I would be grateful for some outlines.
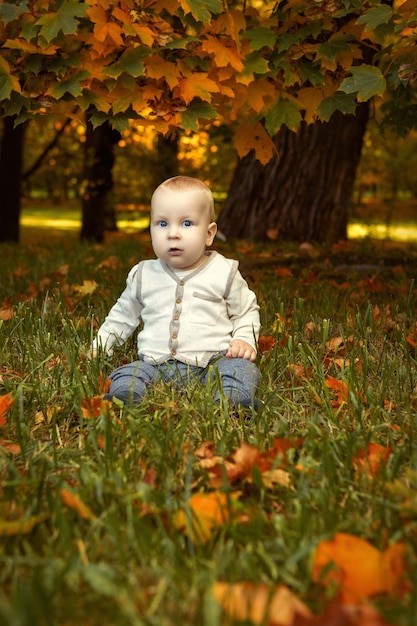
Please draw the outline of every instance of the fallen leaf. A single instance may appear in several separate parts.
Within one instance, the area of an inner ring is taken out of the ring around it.
[[[109,411],[112,406],[112,402],[104,399],[103,396],[95,396],[91,398],[83,398],[81,402],[81,409],[83,417],[86,419],[96,418]]]
[[[274,269],[274,274],[279,277],[284,277],[282,278],[289,277],[287,278],[293,277],[293,272],[290,268],[284,267],[278,267]]]
[[[7,420],[5,416],[5,414],[10,408],[13,404],[14,400],[11,393],[8,393],[1,396],[0,397],[0,426],[3,426],[7,424]]]
[[[332,406],[336,407],[340,406],[343,402],[347,402],[349,394],[349,388],[348,384],[344,381],[335,378],[331,376],[328,376],[325,381],[325,385],[330,389],[336,392],[336,399],[332,401]]]
[[[271,626],[292,626],[298,617],[309,619],[313,616],[308,607],[294,594],[286,587],[282,585],[272,589],[265,584],[240,583],[230,584],[218,582],[213,585],[212,591],[216,600],[223,608],[230,618],[237,621],[242,621]]]
[[[8,308],[1,308],[0,311],[0,319],[3,321],[8,321],[14,317],[15,313],[13,309],[10,307],[6,307]]]
[[[275,337],[271,336],[264,335],[260,335],[258,341],[258,348],[259,352],[265,352],[271,350],[275,345]]]
[[[81,295],[89,295],[93,294],[96,290],[98,286],[97,282],[93,280],[84,280],[82,285],[73,285],[73,290],[80,294]]]
[[[360,449],[353,459],[353,465],[356,477],[366,474],[369,478],[375,478],[387,462],[389,457],[392,453],[392,446],[386,447],[377,443],[370,442],[367,445],[366,449]]]
[[[17,535],[28,534],[38,524],[48,519],[49,515],[47,514],[41,514],[35,516],[27,517],[23,517],[16,520],[0,520],[0,536],[13,536]]]
[[[19,444],[5,440],[0,440],[0,447],[5,449],[12,453],[13,454],[20,454],[21,450],[21,448]]]
[[[76,494],[65,489],[61,489],[60,494],[62,502],[67,506],[77,511],[82,518],[88,520],[96,520],[97,518],[93,512],[80,500]]]
[[[235,514],[234,505],[239,497],[239,493],[233,493],[227,494],[215,491],[208,493],[197,493],[191,496],[189,500],[187,509],[178,511],[174,518],[174,523],[175,527],[185,532],[195,541],[205,542],[209,540],[213,531],[220,526],[230,521]]]
[[[398,592],[401,586],[404,569],[405,546],[401,544],[393,544],[384,551],[379,550],[364,539],[345,533],[336,533],[333,539],[319,543],[315,552],[314,557],[312,577],[314,581],[320,582],[326,586],[332,585],[338,589],[340,601],[347,603],[351,602],[355,603],[376,594],[383,593],[393,594]]]

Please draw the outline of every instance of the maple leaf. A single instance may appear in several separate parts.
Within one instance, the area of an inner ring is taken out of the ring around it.
[[[266,335],[260,335],[258,341],[258,348],[259,352],[265,352],[271,350],[275,345],[275,337]]]
[[[344,79],[340,86],[340,90],[348,94],[356,93],[359,102],[365,102],[375,95],[382,96],[384,94],[386,87],[386,80],[383,76],[380,69],[377,67],[366,65],[361,65],[359,66],[350,68],[352,76]]]
[[[216,82],[201,73],[196,73],[189,78],[184,78],[179,81],[179,87],[181,95],[187,105],[195,98],[199,98],[204,101],[210,102],[212,98],[212,93],[218,93],[220,90]]]
[[[262,164],[268,163],[277,153],[276,148],[271,138],[260,123],[253,124],[247,123],[243,123],[239,127],[234,137],[234,145],[241,159],[248,154],[251,150],[255,151],[256,156]]]
[[[59,7],[57,11],[48,13],[37,20],[37,24],[41,25],[40,34],[48,43],[57,36],[60,31],[65,35],[72,34],[77,31],[78,23],[78,18],[84,17],[87,12],[87,5],[74,0],[64,0]]]
[[[342,602],[353,603],[380,593],[396,593],[400,590],[405,567],[404,563],[405,551],[405,544],[392,544],[384,551],[380,551],[364,539],[344,533],[336,533],[332,540],[320,542],[315,552],[312,576],[315,581],[327,585],[335,585],[339,590],[339,597]]]
[[[331,376],[328,376],[325,381],[325,385],[330,389],[334,390],[336,393],[336,399],[332,401],[332,406],[336,407],[340,406],[343,402],[347,402],[349,397],[349,388],[348,384],[344,381],[335,378]]]
[[[155,54],[146,59],[145,65],[146,69],[146,75],[157,80],[163,77],[167,83],[173,89],[178,83],[180,71],[176,64],[166,60]]]
[[[81,295],[89,295],[93,293],[94,293],[98,286],[97,282],[93,280],[84,280],[82,285],[74,285],[72,289]]]
[[[191,13],[196,20],[204,23],[208,23],[211,18],[211,13],[220,13],[223,9],[223,3],[219,0],[178,0],[185,14]]]
[[[107,413],[113,405],[110,401],[106,400],[101,396],[97,396],[90,398],[83,398],[81,402],[81,408],[82,414],[85,419],[95,418],[100,417],[103,413]]]
[[[231,584],[220,582],[216,582],[211,589],[216,600],[233,620],[248,622],[255,624],[267,624],[271,626],[291,626],[296,623],[297,618],[304,618],[308,621],[312,616],[311,611],[301,600],[286,587],[282,585],[272,588],[265,584],[239,583]]]
[[[242,72],[244,69],[244,65],[239,52],[235,44],[229,43],[229,45],[224,44],[220,39],[211,35],[207,35],[201,46],[202,50],[214,56],[217,67],[223,67],[230,65],[238,72]]]

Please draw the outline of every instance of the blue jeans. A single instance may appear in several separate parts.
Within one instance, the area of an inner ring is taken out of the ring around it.
[[[226,395],[233,405],[240,405],[245,407],[256,406],[255,394],[261,377],[259,370],[255,364],[246,359],[240,358],[227,358],[221,354],[212,359],[205,368],[185,364],[175,360],[169,360],[159,365],[155,365],[141,360],[119,367],[110,374],[111,385],[108,394],[104,397],[108,399],[117,398],[126,403],[136,404],[141,401],[148,387],[158,381],[172,382],[179,388],[196,379],[204,385],[210,380],[215,380],[218,373],[221,383],[221,389],[217,389],[214,398],[215,402],[219,402],[221,391]]]

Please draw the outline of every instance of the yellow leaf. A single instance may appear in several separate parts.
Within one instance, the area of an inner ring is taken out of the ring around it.
[[[89,295],[95,292],[95,291],[98,286],[98,284],[93,280],[84,280],[82,285],[74,285],[73,288],[75,291],[81,295]]]
[[[310,87],[299,90],[298,94],[299,106],[305,110],[304,119],[308,124],[313,123],[317,120],[318,116],[318,108],[320,104],[324,98],[323,92],[319,89],[313,87]]]
[[[24,534],[28,534],[38,524],[46,520],[50,516],[47,514],[42,514],[25,518],[23,517],[16,520],[0,520],[0,536],[11,536]]]
[[[234,137],[234,145],[241,159],[253,149],[255,152],[256,158],[264,165],[270,161],[277,153],[276,148],[271,138],[260,123],[254,125],[249,123],[243,123],[238,129]]]
[[[206,542],[210,537],[214,529],[230,521],[233,511],[231,505],[238,499],[238,494],[228,494],[217,492],[209,493],[197,493],[191,496],[188,503],[189,507],[189,512],[181,510],[175,515],[174,522],[176,528],[183,530],[190,535],[193,541],[199,541]]]
[[[275,88],[271,82],[264,78],[261,78],[252,83],[248,87],[246,97],[248,102],[255,112],[259,113],[266,105],[270,105],[277,100],[277,96]]]
[[[216,600],[233,620],[249,622],[256,624],[268,624],[268,626],[292,626],[300,618],[310,619],[312,615],[307,606],[285,586],[281,585],[273,589],[264,584],[255,585],[251,583],[242,583],[230,584],[218,582],[213,585],[213,593]]]

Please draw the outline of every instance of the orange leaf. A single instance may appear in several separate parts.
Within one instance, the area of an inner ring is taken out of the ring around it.
[[[293,277],[293,272],[290,268],[284,267],[278,267],[274,269],[274,274],[279,277]]]
[[[353,459],[353,464],[356,476],[360,474],[366,474],[371,478],[375,478],[387,461],[392,452],[391,446],[386,447],[377,443],[370,442],[367,446],[366,450],[361,449]]]
[[[228,494],[216,492],[209,493],[197,493],[191,496],[188,503],[189,509],[189,513],[183,510],[178,511],[174,518],[174,523],[177,528],[186,531],[191,537],[195,541],[199,540],[205,542],[209,539],[214,529],[230,521],[233,512],[232,505],[238,499],[238,494]]]
[[[365,540],[355,536],[343,533],[337,533],[332,540],[320,542],[314,556],[313,573],[313,580],[321,582],[325,585],[336,585],[339,589],[340,600],[347,603],[356,602],[379,593],[393,593],[399,590],[400,584],[404,571],[404,558],[405,548],[403,544],[394,544],[383,552],[380,551]]]
[[[211,102],[213,93],[218,93],[220,90],[216,82],[201,73],[195,73],[188,78],[184,77],[179,83],[181,95],[187,105],[196,97],[207,102]]]
[[[8,393],[1,396],[0,397],[0,426],[7,424],[7,420],[5,416],[5,414],[10,408],[13,404],[14,403],[14,399],[12,399],[12,397],[11,393]]]
[[[336,391],[336,400],[331,404],[334,406],[339,406],[343,402],[347,402],[348,398],[349,390],[348,384],[344,381],[342,381],[331,376],[328,376],[325,382],[326,387]]]
[[[81,402],[81,409],[83,417],[87,419],[99,417],[104,413],[108,412],[112,405],[110,401],[106,400],[101,396],[95,396],[91,398],[83,398]]]
[[[5,449],[12,453],[13,454],[20,454],[21,450],[20,445],[6,440],[0,440],[0,447]]]
[[[312,373],[312,368],[310,368],[306,371],[305,367],[301,365],[290,363],[288,366],[292,373],[298,378],[303,381],[307,381],[305,380],[311,379]]]
[[[235,44],[231,42],[227,44],[218,38],[211,35],[207,35],[205,40],[203,40],[201,48],[206,52],[214,56],[217,67],[225,67],[230,64],[237,72],[243,71],[244,65],[240,54]]]
[[[11,307],[6,307],[8,308],[1,308],[0,311],[0,319],[4,321],[7,321],[11,319],[15,314],[15,313]]]
[[[97,519],[93,512],[72,492],[65,489],[61,489],[60,494],[62,500],[65,505],[77,511],[83,519],[88,519],[93,520]]]
[[[218,582],[213,585],[213,593],[215,598],[232,620],[250,622],[254,624],[268,624],[268,626],[291,626],[296,623],[297,619],[302,617],[308,619],[312,617],[311,612],[305,604],[285,586],[281,585],[273,589],[264,584],[240,583],[230,584]]]
[[[275,339],[273,336],[261,335],[260,334],[258,341],[258,350],[261,352],[265,352],[272,349],[275,345]]]

